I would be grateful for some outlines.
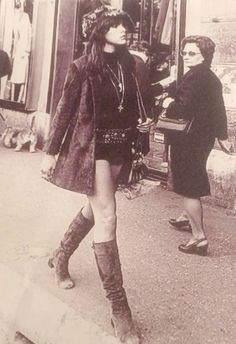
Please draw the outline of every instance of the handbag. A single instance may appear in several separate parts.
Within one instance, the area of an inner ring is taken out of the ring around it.
[[[128,184],[136,183],[140,180],[145,178],[148,174],[148,168],[144,162],[144,156],[147,155],[150,149],[149,136],[149,131],[142,133],[137,130],[133,137],[132,146],[132,162],[129,176],[128,180]],[[144,123],[147,119],[147,115],[146,110],[144,106],[142,97],[140,89],[138,83],[137,78],[134,76],[137,88],[137,97],[139,113],[139,119]]]
[[[132,144],[132,160],[131,167],[128,179],[128,184],[136,183],[140,180],[146,178],[148,174],[148,168],[144,162],[144,155],[143,150],[144,152],[143,144],[144,144],[143,140],[148,136],[144,136],[143,133],[138,133],[138,135],[136,139]]]
[[[177,118],[179,119],[174,118],[170,118],[166,116],[166,113],[167,109],[164,109],[159,116],[158,119],[156,126],[156,130],[157,129],[160,131],[166,132],[171,131],[178,132],[182,133],[187,134],[190,132],[194,119],[193,117],[191,120],[187,120],[183,118]]]

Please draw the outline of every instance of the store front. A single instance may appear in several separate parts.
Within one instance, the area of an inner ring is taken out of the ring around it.
[[[161,79],[168,76],[170,66],[174,63],[176,14],[176,0],[112,0],[108,1],[102,0],[12,0],[0,0],[0,48],[8,57],[11,67],[1,78],[0,99],[0,111],[10,124],[21,126],[26,121],[29,126],[30,114],[38,114],[36,123],[40,138],[45,135],[45,126],[55,111],[62,89],[65,75],[69,64],[83,53],[85,43],[82,33],[82,16],[103,3],[111,5],[118,8],[122,8],[129,13],[135,24],[135,32],[129,35],[128,42],[130,46],[135,46],[136,42],[145,41],[150,48],[150,57],[148,64],[152,78],[152,83],[156,83]],[[161,163],[165,158],[164,139],[162,134],[152,134],[151,141],[151,152],[147,158],[147,163],[150,169],[161,170]]]
[[[174,19],[173,21],[174,0],[144,0],[140,1],[132,0],[116,0],[106,1],[94,0],[88,1],[80,0],[0,0],[0,49],[7,55],[11,67],[1,73],[0,106],[13,110],[26,111],[44,111],[50,113],[54,112],[61,91],[66,70],[70,62],[82,54],[84,45],[81,29],[82,16],[97,7],[102,3],[107,3],[127,11],[133,19],[136,28],[135,32],[129,39],[129,45],[133,44],[137,41],[145,41],[150,44],[152,60],[150,64],[154,83],[167,73],[168,66],[174,46],[173,41]]]
[[[34,0],[0,0],[0,49],[7,55],[10,62],[10,71],[6,71],[1,77],[0,100],[0,107],[23,111],[35,111],[41,108],[41,102],[47,98],[53,45],[53,36],[56,8],[56,1]],[[42,82],[45,89],[40,89]]]
[[[0,0],[0,51],[7,59],[10,65],[10,70],[6,70],[1,73],[0,82],[0,135],[6,126],[10,126],[20,128],[31,128],[33,124],[38,132],[39,139],[38,143],[41,148],[47,130],[50,117],[50,113],[48,104],[51,97],[50,93],[51,87],[52,70],[55,47],[55,35],[57,19],[57,14],[58,0]]]
[[[156,86],[160,80],[169,76],[171,66],[176,64],[179,77],[183,72],[183,68],[179,54],[179,43],[185,34],[205,34],[211,37],[217,43],[217,49],[212,67],[223,83],[225,103],[227,108],[230,138],[236,147],[236,105],[235,98],[236,79],[235,70],[236,60],[235,47],[236,0],[226,0],[223,8],[221,0],[124,0],[0,0],[0,51],[10,63],[10,67],[1,68],[0,83],[0,112],[7,125],[31,126],[33,121],[39,136],[39,147],[41,147],[46,137],[50,121],[55,111],[62,89],[67,68],[71,62],[82,54],[86,42],[82,35],[82,16],[103,3],[122,8],[129,13],[135,24],[135,31],[128,36],[128,44],[133,49],[137,42],[145,41],[149,47],[150,56],[147,62],[149,68],[155,99],[154,116],[157,117],[161,109],[160,95],[156,90]],[[168,163],[168,152],[163,134],[154,129],[151,133],[151,150],[146,159],[151,178],[167,181]],[[231,162],[232,169],[231,174],[232,179],[234,166]],[[211,168],[214,181],[214,167]]]

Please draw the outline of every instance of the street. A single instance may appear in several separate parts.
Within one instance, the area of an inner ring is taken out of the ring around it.
[[[118,239],[125,287],[136,325],[140,328],[144,344],[234,344],[236,340],[236,296],[235,292],[236,276],[236,217],[227,213],[224,209],[204,205],[204,216],[206,231],[209,242],[209,253],[207,257],[184,254],[178,251],[178,245],[188,240],[190,234],[177,232],[168,225],[168,218],[177,216],[181,209],[181,198],[173,193],[164,189],[157,182],[157,186],[145,195],[129,201],[122,192],[117,192],[118,214]],[[89,344],[112,343],[113,333],[109,317],[109,305],[105,298],[98,275],[91,246],[93,238],[92,232],[87,236],[73,256],[70,263],[70,272],[77,286],[71,290],[59,290],[54,283],[53,273],[46,264],[50,253],[58,244],[65,230],[85,200],[85,196],[57,188],[40,177],[40,164],[44,153],[40,152],[32,154],[25,150],[17,153],[12,150],[0,147],[0,244],[0,271],[6,271],[7,277],[1,276],[1,294],[0,321],[15,321],[8,326],[15,331],[25,329],[28,338],[35,344],[63,343],[55,335],[69,324],[61,319],[56,311],[60,302],[60,314],[72,313],[70,327],[71,342],[67,340],[66,344],[78,343]],[[22,291],[19,304],[7,303],[14,299],[11,292],[22,287],[21,278],[25,288],[30,285],[32,294],[41,296],[28,298]],[[92,333],[91,337],[83,335],[72,323],[77,316],[91,326],[85,333]],[[17,312],[7,319],[6,313],[12,308]],[[35,306],[28,300],[34,300]]]

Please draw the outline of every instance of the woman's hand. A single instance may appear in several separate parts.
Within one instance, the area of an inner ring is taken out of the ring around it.
[[[171,103],[175,100],[173,98],[169,97],[168,97],[164,99],[162,105],[162,107],[166,109],[167,108],[169,107],[170,103]]]
[[[147,117],[146,121],[145,122],[141,122],[141,120],[139,120],[139,124],[137,126],[138,131],[142,133],[144,133],[148,132],[153,124],[153,120],[152,119]]]
[[[41,167],[41,174],[42,178],[47,179],[45,180],[50,180],[51,178],[56,165],[56,159],[54,155],[45,155],[45,156],[42,162]]]
[[[218,144],[219,142],[220,147],[224,153],[225,152],[227,154],[232,154],[234,152],[233,149],[232,143],[227,139],[225,140],[218,139]]]
[[[152,84],[154,87],[154,85],[158,85],[158,84],[162,86],[165,90],[167,88],[173,83],[177,80],[177,67],[174,65],[172,65],[170,71],[170,75],[168,77],[161,80],[157,82]]]

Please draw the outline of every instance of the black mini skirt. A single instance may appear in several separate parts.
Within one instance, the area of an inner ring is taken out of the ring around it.
[[[132,160],[131,149],[131,143],[131,142],[124,143],[111,144],[107,143],[108,144],[100,143],[96,143],[95,150],[95,159],[98,160],[105,160],[114,165],[121,165]]]
[[[132,160],[131,150],[133,131],[131,128],[126,128],[122,129],[96,129],[95,160],[104,160],[109,161],[110,164],[117,165],[121,165],[127,162]]]

